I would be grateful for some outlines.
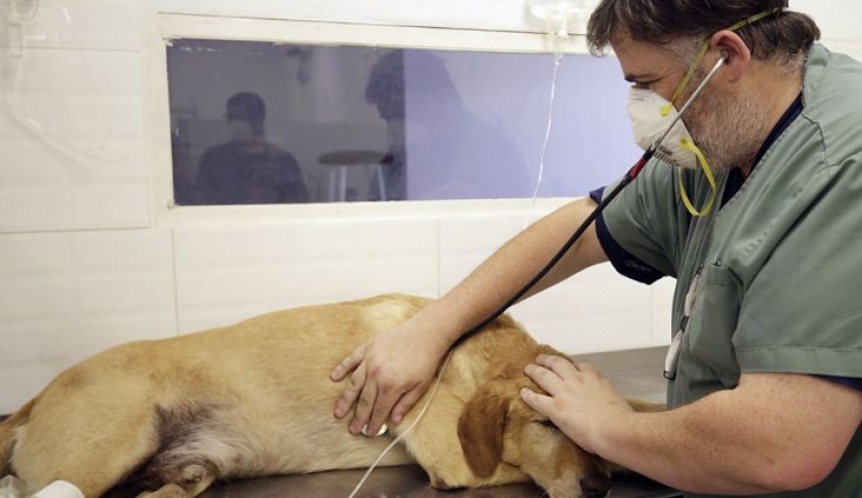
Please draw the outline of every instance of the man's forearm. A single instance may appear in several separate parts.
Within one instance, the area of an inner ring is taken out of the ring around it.
[[[596,205],[590,198],[584,198],[565,205],[538,221],[506,243],[489,258],[475,269],[466,279],[426,310],[426,316],[433,316],[436,322],[435,329],[442,332],[449,343],[453,343],[462,335],[496,310],[516,293],[544,267],[586,218]],[[591,226],[552,271],[525,296],[533,295],[583,269],[606,259],[596,236],[594,226]],[[440,319],[449,321],[441,324]]]
[[[612,417],[598,429],[593,450],[609,460],[682,490],[707,494],[756,494],[809,488],[827,477],[837,464],[858,427],[862,413],[862,393],[805,374],[743,374],[743,380],[736,389],[717,392],[690,405],[664,413],[628,413]]]
[[[684,491],[722,495],[759,494],[775,491],[762,485],[755,470],[765,465],[764,455],[759,455],[751,445],[733,445],[740,440],[704,428],[702,422],[685,407],[671,412],[659,413],[632,413],[616,419],[608,425],[602,444],[596,449],[603,457],[624,467]]]

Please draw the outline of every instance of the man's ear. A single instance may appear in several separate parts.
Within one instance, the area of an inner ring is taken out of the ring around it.
[[[725,62],[724,67],[721,71],[723,78],[730,83],[736,83],[743,77],[747,70],[751,61],[751,52],[749,48],[739,35],[732,31],[728,30],[723,30],[717,32],[711,36],[709,42],[711,47],[720,52],[725,58]]]
[[[458,429],[459,440],[467,463],[473,473],[482,478],[491,477],[502,459],[504,430],[511,397],[492,392],[485,386],[467,402],[459,418]]]

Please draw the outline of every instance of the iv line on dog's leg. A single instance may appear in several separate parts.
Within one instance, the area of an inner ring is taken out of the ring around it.
[[[451,356],[451,351],[447,355],[440,369],[433,389],[427,401],[416,418],[404,432],[403,432],[385,448],[374,462],[367,470],[360,481],[352,491],[348,498],[354,498],[372,472],[386,454],[410,432],[422,418],[430,404],[436,395],[441,380],[446,367]]]

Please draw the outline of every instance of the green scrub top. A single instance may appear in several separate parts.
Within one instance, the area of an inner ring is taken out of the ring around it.
[[[654,160],[603,212],[603,220],[613,240],[629,253],[663,274],[677,278],[672,317],[673,334],[684,327],[675,376],[668,384],[668,404],[673,407],[692,402],[715,391],[737,387],[741,372],[792,372],[862,379],[862,64],[815,44],[808,53],[802,92],[803,111],[770,145],[741,189],[725,205],[702,218],[693,218],[682,205],[678,184],[679,176],[695,206],[703,206],[712,193],[701,171],[682,171]],[[778,497],[862,497],[862,433],[858,430],[837,468],[824,482],[806,491],[767,495]],[[690,319],[683,318],[685,296],[696,279]],[[719,200],[727,185],[728,173],[717,174]]]

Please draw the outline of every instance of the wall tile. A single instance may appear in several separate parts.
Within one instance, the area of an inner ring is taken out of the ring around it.
[[[629,281],[618,275],[608,264],[590,269],[512,308],[512,315],[524,324],[540,342],[547,343],[567,353],[582,353],[648,346],[651,340],[650,331],[651,312],[649,287]],[[441,221],[441,286],[444,291],[450,289],[507,240],[525,226],[525,215],[484,217]],[[535,213],[531,220],[542,213]]]
[[[862,39],[859,41],[825,41],[825,45],[832,51],[843,53],[855,58],[855,59],[862,62]]]
[[[177,272],[180,330],[184,333],[232,323],[260,313],[301,305],[367,297],[378,293],[399,292],[435,296],[437,289],[437,246],[436,221],[341,222],[334,221],[311,224],[269,225],[262,226],[177,228],[176,235]]]
[[[17,410],[41,391],[61,369],[59,366],[46,362],[11,362],[2,361],[0,365],[0,385],[2,389],[0,393],[0,414],[10,414]]]
[[[37,373],[40,381],[57,374],[64,368],[108,347],[133,340],[162,338],[177,335],[171,234],[169,230],[133,231],[0,235],[0,299],[0,336],[6,345],[0,358],[0,370],[12,373],[3,376],[0,392],[0,406],[34,395],[32,379],[26,376]]]
[[[143,0],[40,0],[20,3],[37,5],[38,9],[32,18],[19,24],[14,20],[23,20],[20,16],[8,18],[13,21],[9,29],[21,31],[13,36],[0,36],[0,47],[6,47],[21,40],[28,47],[57,48],[94,48],[112,50],[139,50],[142,44],[145,21]],[[30,10],[20,15],[30,15]],[[11,2],[3,2],[5,7]]]
[[[862,40],[858,27],[860,18],[862,18],[862,5],[856,0],[830,0],[826,2],[819,0],[792,0],[790,4],[791,9],[809,14],[819,24],[824,40]]]
[[[3,152],[3,166],[0,170],[0,233],[54,230],[143,227],[149,225],[149,181],[145,163],[143,121],[143,91],[140,54],[134,53],[68,51],[48,49],[27,49],[21,58],[13,57],[8,50],[0,50],[0,57],[11,63],[0,75],[8,110],[0,116],[0,148]]]
[[[440,226],[440,276],[441,294],[452,288],[464,278],[480,263],[524,228],[533,218],[522,215],[500,214],[500,215],[466,216],[441,220]]]
[[[649,288],[619,276],[610,265],[601,265],[587,270],[567,281],[562,283],[530,301],[516,305],[513,309],[513,315],[524,323],[540,342],[547,343],[569,354],[577,354],[645,347],[651,343],[649,325],[651,314],[649,303]]]

